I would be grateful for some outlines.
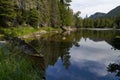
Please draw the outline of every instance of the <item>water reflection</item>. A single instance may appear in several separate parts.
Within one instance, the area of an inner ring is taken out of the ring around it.
[[[110,44],[113,46],[114,50],[119,49],[120,49],[120,38],[113,38]]]
[[[111,65],[111,62],[108,66],[108,71],[112,73],[116,73],[117,74],[115,75],[120,77],[120,64],[116,63],[112,63]]]
[[[119,49],[120,44],[116,44],[120,41],[118,38],[116,41],[116,36],[120,36],[120,32],[114,31],[95,31],[84,30],[80,31],[71,33],[66,33],[60,34],[62,33],[55,34],[51,36],[47,37],[42,37],[36,40],[36,39],[29,42],[31,45],[35,47],[38,51],[44,55],[46,72],[46,79],[49,80],[114,80],[112,79],[116,80],[120,78],[118,77],[113,76],[116,74],[112,74],[107,71],[107,68],[110,63],[114,63],[119,62],[119,56],[120,54]]]
[[[115,73],[117,77],[118,75],[120,78],[120,62],[115,62],[117,63],[110,63],[107,68],[108,70],[108,72]],[[111,43],[111,44],[114,48],[113,47],[114,50],[119,49],[120,49],[120,38],[114,38]]]

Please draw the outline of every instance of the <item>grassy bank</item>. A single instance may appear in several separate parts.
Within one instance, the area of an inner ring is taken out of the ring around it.
[[[38,69],[34,64],[28,57],[27,55],[22,54],[22,52],[18,50],[15,49],[15,46],[12,46],[12,44],[7,44],[1,45],[0,43],[0,80],[42,80],[42,77],[44,77],[44,71],[40,70],[38,70]],[[21,36],[26,35],[37,32],[42,31],[40,32],[45,31],[49,32],[52,31],[59,31],[62,29],[58,29],[57,27],[57,29],[50,27],[44,27],[37,29],[36,29],[32,27],[17,27],[13,28],[0,28],[0,36],[2,37],[7,35],[8,36]]]
[[[46,27],[42,27],[38,29],[31,27],[14,27],[10,28],[0,28],[0,36],[8,35],[13,36],[20,36],[29,34],[39,31],[44,31],[48,32],[53,31],[61,31],[61,29],[59,28]]]
[[[0,80],[41,80],[42,76],[39,71],[35,66],[33,66],[32,62],[26,57],[28,56],[22,55],[20,51],[13,50],[13,49],[12,47],[8,47],[8,44],[6,47],[4,44],[4,46],[0,48]]]

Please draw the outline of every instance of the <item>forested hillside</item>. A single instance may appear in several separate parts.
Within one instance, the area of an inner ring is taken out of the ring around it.
[[[106,14],[104,13],[97,12],[89,17],[87,17],[84,19],[83,20],[83,24],[84,28],[120,28],[120,6],[117,6],[117,7],[113,9],[107,13]]]
[[[105,16],[106,17],[115,17],[119,15],[120,15],[120,6],[117,6],[117,7],[108,12]]]
[[[92,19],[97,18],[103,17],[107,14],[106,13],[96,12],[96,13],[90,16],[89,18],[94,18]]]
[[[97,12],[89,17],[90,18],[98,18],[102,17],[106,18],[111,17],[118,17],[116,16],[120,15],[120,6],[117,6],[117,7],[111,10],[107,13],[105,13]]]
[[[69,8],[71,0],[0,0],[0,26],[3,27],[12,27],[25,25],[29,26],[38,27],[50,26],[52,27],[69,26],[74,26],[74,18],[72,9]]]

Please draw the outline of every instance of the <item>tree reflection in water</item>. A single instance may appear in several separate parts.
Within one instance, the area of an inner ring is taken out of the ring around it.
[[[39,52],[43,54],[44,56],[46,67],[46,68],[50,65],[55,65],[55,64],[58,59],[58,58],[62,58],[61,59],[65,68],[68,69],[70,65],[70,56],[71,58],[69,51],[72,46],[72,42],[71,41],[67,42],[63,40],[62,41],[62,36],[60,35],[56,36],[58,37],[54,36],[53,36],[48,39],[44,39],[34,40],[30,42],[31,45],[36,48]]]
[[[107,68],[108,72],[115,73],[116,73],[116,76],[120,77],[120,63],[111,63],[113,64],[110,63]],[[120,50],[120,38],[114,38],[111,42],[111,44],[114,48],[114,50]]]
[[[120,49],[120,39],[116,39],[115,36],[119,35],[120,33],[116,33],[112,31],[94,31],[86,30],[84,31],[84,30],[82,31],[74,32],[70,34],[64,34],[66,33],[62,34],[60,33],[51,35],[51,36],[46,37],[44,36],[38,39],[35,39],[29,42],[29,44],[30,44],[35,48],[36,48],[38,52],[42,53],[44,56],[45,62],[44,60],[45,66],[41,66],[46,68],[44,69],[47,69],[49,65],[50,66],[54,66],[58,59],[61,59],[63,65],[66,69],[70,69],[69,68],[72,63],[70,61],[71,56],[69,50],[70,52],[71,47],[73,46],[77,47],[81,47],[79,42],[83,37],[87,43],[87,38],[88,38],[96,42],[99,41],[104,41],[109,44],[114,48],[112,49],[118,49],[116,50]],[[113,63],[115,64],[109,64],[107,69],[108,69],[109,72],[117,72],[117,76],[119,75],[120,77],[120,64]],[[34,59],[39,63],[37,64],[41,63],[42,62],[39,62],[43,60]]]
[[[111,44],[114,48],[114,50],[118,49],[119,51],[120,47],[120,38],[114,38],[111,42]]]
[[[63,65],[64,65],[66,69],[68,69],[70,65],[70,57],[72,57],[68,54],[66,54],[65,56],[64,54],[62,61],[63,61]]]
[[[114,63],[110,64],[112,63],[110,63],[107,68],[108,70],[108,72],[114,73],[112,72],[116,73],[117,74],[115,75],[120,77],[120,64]]]

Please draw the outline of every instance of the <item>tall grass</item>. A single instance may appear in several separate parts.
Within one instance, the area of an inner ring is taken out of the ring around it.
[[[61,32],[62,30],[59,28],[46,27],[42,27],[37,29],[38,28],[28,27],[13,27],[9,28],[0,28],[0,34],[3,34],[1,35],[0,36],[4,36],[2,35],[6,34],[10,36],[21,36],[32,33],[39,31],[43,31],[43,30],[48,32],[53,31],[57,31]]]
[[[14,28],[0,28],[1,35],[2,34],[6,34],[12,36],[19,36],[27,34],[32,33],[37,31],[38,30],[32,27],[16,27]]]
[[[27,57],[27,56],[22,55],[21,56],[20,51],[13,50],[12,47],[11,49],[7,49],[10,48],[10,47],[4,46],[0,48],[0,80],[42,80],[42,75],[40,75],[40,71],[35,66],[33,67],[32,63]]]

